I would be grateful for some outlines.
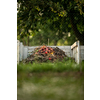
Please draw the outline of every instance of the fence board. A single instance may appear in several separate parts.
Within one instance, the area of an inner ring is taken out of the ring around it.
[[[80,42],[79,41],[75,42],[71,47],[72,51],[72,57],[76,58],[75,59],[75,62],[79,64],[80,62]]]
[[[79,65],[80,61],[80,41],[78,41],[77,44],[78,45],[77,50],[77,62]]]
[[[20,61],[22,61],[23,57],[23,44],[24,43],[20,42]]]
[[[24,47],[24,54],[23,59],[25,59],[29,56],[27,55],[28,53],[28,48],[26,47]]]
[[[78,42],[75,42],[72,46],[71,44],[71,49],[72,49],[78,46]]]
[[[20,48],[19,43],[20,43],[18,39],[17,41],[17,64],[19,64],[19,46]]]
[[[80,46],[80,59],[81,61],[84,60],[84,46]]]

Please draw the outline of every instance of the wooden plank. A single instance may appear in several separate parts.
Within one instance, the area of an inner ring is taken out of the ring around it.
[[[80,61],[84,60],[84,46],[80,46]]]
[[[20,41],[18,39],[17,41],[17,64],[19,64],[19,45]]]
[[[80,62],[80,42],[79,41],[75,42],[71,47],[72,52],[71,50],[72,53],[72,57],[75,58],[75,62],[79,64]]]
[[[85,54],[81,55],[81,58],[80,56],[81,61],[84,60],[84,55]]]
[[[70,57],[73,57],[73,50],[70,50]]]
[[[78,43],[76,41],[72,46],[71,44],[71,49],[72,49],[78,46]]]
[[[29,46],[28,48],[29,50],[35,48],[36,48],[41,46]]]
[[[28,48],[26,47],[24,47],[24,57],[22,58],[26,59],[28,56],[27,57],[28,52]]]
[[[70,51],[70,45],[69,47],[65,46],[67,47],[55,46],[56,47],[57,47],[63,50]],[[35,49],[37,47],[28,47],[28,51],[31,51]],[[52,47],[54,47],[53,45]]]
[[[77,62],[79,65],[80,61],[80,41],[76,42],[78,43],[77,51],[78,49],[77,54],[78,58],[77,56]]]
[[[69,49],[70,51],[70,46],[47,46],[50,47],[57,47],[61,49]],[[36,48],[40,46],[31,46],[33,47],[28,47],[28,50],[31,50]]]
[[[80,49],[84,49],[84,46],[80,46]]]
[[[23,54],[23,44],[24,43],[20,42],[20,61],[22,61],[22,60],[23,56],[22,58]]]
[[[51,47],[57,47],[63,49],[70,49],[70,46],[48,46]]]
[[[75,51],[76,49],[74,47],[73,52],[73,56],[75,59]]]
[[[70,49],[63,49],[59,48],[62,50],[66,52],[70,52]],[[33,49],[28,49],[28,52],[30,52],[34,51],[34,47]]]
[[[82,49],[81,51],[80,49],[80,54],[84,54],[84,49]]]
[[[69,52],[65,52],[65,54],[69,57],[71,57],[71,53]]]
[[[75,62],[77,63],[78,62],[77,59],[77,53],[75,53]]]

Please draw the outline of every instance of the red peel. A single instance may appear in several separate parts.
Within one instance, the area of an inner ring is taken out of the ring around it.
[[[51,60],[51,58],[48,59]]]

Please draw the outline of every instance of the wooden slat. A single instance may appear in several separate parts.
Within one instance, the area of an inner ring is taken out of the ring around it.
[[[71,47],[72,50],[74,48],[79,45],[78,44],[76,41]]]
[[[80,46],[80,49],[84,49],[84,46]]]
[[[17,41],[17,64],[19,64],[19,45],[20,41],[18,39]]]
[[[80,61],[84,60],[84,46],[81,45],[80,48]]]
[[[76,58],[75,59],[75,62],[79,64],[80,62],[80,42],[78,41],[74,43],[71,47],[72,53],[72,57]]]
[[[20,42],[20,61],[22,61],[23,55],[23,44],[24,43]]]
[[[27,47],[24,47],[24,57],[22,58],[26,59],[28,54],[28,50]]]

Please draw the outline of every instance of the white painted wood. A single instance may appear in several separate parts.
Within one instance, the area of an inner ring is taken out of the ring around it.
[[[80,61],[84,60],[84,46],[80,46]]]
[[[78,42],[75,42],[72,46],[71,44],[71,49],[72,49],[78,46]]]
[[[28,56],[27,57],[28,52],[28,48],[26,47],[24,47],[24,57],[22,58],[26,59]]]
[[[72,57],[75,58],[75,62],[77,62],[77,54],[78,50],[77,52],[77,47],[74,48],[72,53],[73,53]]]
[[[23,57],[23,44],[24,43],[20,42],[20,61],[22,61]]]
[[[70,51],[70,56],[73,57],[73,50]]]
[[[77,52],[77,62],[79,65],[80,61],[80,41],[76,42],[78,43]]]
[[[20,42],[21,41],[17,40],[17,64],[19,64],[19,51],[20,45],[19,47]]]
[[[80,42],[78,41],[74,43],[71,47],[72,57],[75,58],[75,62],[79,64],[80,62]]]
[[[84,49],[84,45],[83,47],[81,44],[80,49]]]

